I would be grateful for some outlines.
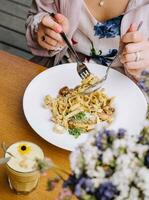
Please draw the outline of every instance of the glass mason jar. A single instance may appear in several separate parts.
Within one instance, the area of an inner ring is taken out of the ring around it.
[[[37,186],[39,180],[40,174],[38,170],[36,168],[36,159],[44,159],[44,154],[41,148],[37,145],[31,142],[25,141],[20,141],[9,146],[5,154],[5,157],[11,157],[9,161],[7,162],[6,167],[8,178],[9,185],[11,189],[15,191],[18,194],[27,194],[34,190]]]

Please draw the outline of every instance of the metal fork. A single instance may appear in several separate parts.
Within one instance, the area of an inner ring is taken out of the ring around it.
[[[121,53],[122,52],[118,52],[114,59],[113,60],[107,67],[105,74],[101,80],[98,80],[100,81],[96,83],[89,87],[84,93],[88,94],[96,91],[100,89],[101,87],[102,89],[103,84],[106,80],[108,76],[109,72],[110,69],[114,61],[118,58]]]
[[[63,39],[67,45],[71,52],[73,56],[74,56],[77,63],[77,71],[80,77],[83,79],[87,78],[91,73],[90,72],[87,66],[82,62],[80,60],[76,52],[69,41],[65,33],[63,32],[60,33],[60,34]]]
[[[70,51],[74,57],[77,63],[77,71],[78,73],[81,78],[81,79],[85,79],[86,78],[91,74],[88,68],[84,63],[80,61],[80,59],[75,50],[71,44],[65,33],[63,32],[64,31],[60,32],[60,34],[63,39],[67,45]],[[50,16],[54,18],[55,20],[55,15],[54,13],[50,13]]]
[[[120,56],[121,52],[122,51],[119,51],[112,62],[109,64],[106,70],[104,77],[97,83],[96,83],[90,87],[90,88],[85,91],[85,93],[89,93],[94,92],[100,89],[105,81],[106,81],[107,77],[108,77],[109,71],[114,61]],[[139,31],[143,24],[143,21],[141,21],[138,26],[137,29],[137,31]],[[120,49],[123,49],[121,47],[120,45]]]

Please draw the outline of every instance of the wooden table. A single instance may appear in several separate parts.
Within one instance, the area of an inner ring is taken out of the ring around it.
[[[4,142],[8,145],[17,141],[23,140],[27,140],[35,143],[41,146],[46,156],[51,158],[55,163],[65,169],[69,170],[69,162],[68,155],[69,157],[69,152],[56,147],[50,144],[36,134],[29,125],[24,116],[22,106],[22,100],[24,92],[27,86],[32,79],[41,72],[45,70],[45,68],[41,66],[37,65],[25,60],[2,51],[0,51],[0,142]],[[0,166],[0,200],[33,200],[37,199],[42,200],[55,200],[59,189],[52,192],[46,192],[46,183],[47,177],[42,177],[36,190],[26,196],[22,195],[16,195],[9,189],[5,170],[5,166]],[[0,157],[4,156],[3,155],[3,151],[0,147]],[[47,175],[52,176],[54,175],[51,172]]]

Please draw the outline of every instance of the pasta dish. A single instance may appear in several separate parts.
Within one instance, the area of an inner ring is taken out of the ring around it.
[[[52,116],[51,120],[56,124],[56,129],[62,129],[59,127],[62,127],[68,130],[70,134],[75,135],[73,136],[77,137],[82,133],[87,132],[93,129],[94,129],[96,124],[105,121],[111,123],[113,120],[113,114],[115,111],[114,107],[112,106],[113,98],[108,97],[103,89],[90,93],[84,93],[86,89],[87,89],[91,86],[99,81],[99,79],[93,75],[91,73],[91,75],[81,81],[81,84],[73,89],[71,89],[66,86],[60,89],[57,97],[53,98],[49,95],[46,96],[44,100],[44,105],[51,110]]]

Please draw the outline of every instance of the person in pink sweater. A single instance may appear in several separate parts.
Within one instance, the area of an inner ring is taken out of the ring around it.
[[[137,80],[139,79],[142,71],[149,69],[149,0],[73,0],[33,0],[32,6],[29,12],[26,24],[26,35],[28,47],[35,56],[33,60],[34,61],[45,66],[49,67],[66,62],[71,62],[72,58],[65,43],[62,39],[59,33],[63,30],[71,41],[75,49],[78,53],[82,61],[93,62],[107,66],[112,62],[113,67],[124,69],[125,72]],[[121,51],[120,59],[113,60],[119,51]],[[138,32],[137,28],[141,21],[143,24]],[[50,16],[51,13],[55,13],[55,18]]]

